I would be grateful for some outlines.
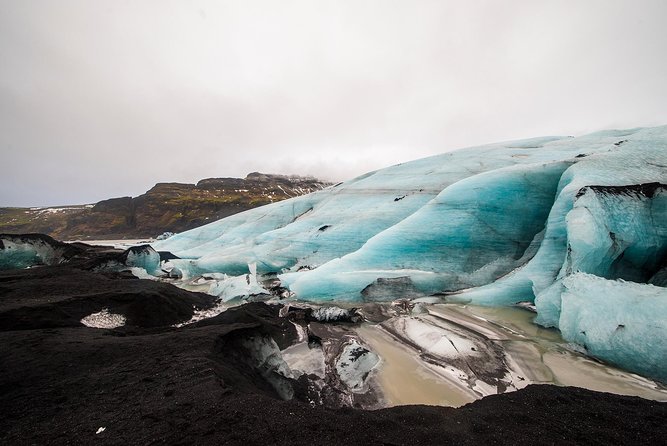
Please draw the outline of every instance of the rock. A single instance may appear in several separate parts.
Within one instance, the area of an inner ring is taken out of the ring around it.
[[[407,299],[420,297],[425,294],[417,290],[409,277],[398,277],[394,278],[379,278],[369,285],[364,288],[361,293],[365,302],[382,301],[387,301],[397,299]]]

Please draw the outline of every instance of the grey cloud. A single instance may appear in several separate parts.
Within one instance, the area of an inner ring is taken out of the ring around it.
[[[338,181],[391,164],[475,144],[549,134],[579,134],[606,128],[667,124],[667,32],[661,20],[667,15],[667,3],[660,1],[407,1],[183,1],[91,2],[83,0],[0,0],[0,147],[4,166],[0,181],[0,206],[93,202],[111,196],[140,194],[157,181],[192,181],[211,176],[242,176],[251,171],[308,174]]]

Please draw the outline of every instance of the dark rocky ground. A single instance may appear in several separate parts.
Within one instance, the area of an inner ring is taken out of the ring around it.
[[[333,410],[307,403],[305,380],[289,381],[297,396],[291,401],[280,400],[266,370],[256,366],[241,341],[250,338],[272,338],[281,349],[293,342],[297,334],[291,321],[279,316],[279,307],[259,303],[247,304],[197,324],[173,329],[172,324],[189,319],[194,309],[212,305],[211,296],[187,292],[166,284],[129,278],[120,273],[95,273],[64,265],[0,272],[0,445],[48,444],[223,444],[227,445],[278,444],[363,444],[368,445],[461,444],[553,445],[667,444],[667,404],[567,387],[531,386],[521,391],[488,397],[458,409],[423,406],[405,406],[373,411],[346,408]],[[91,329],[77,322],[84,316],[104,308],[127,315],[127,326],[114,329]]]

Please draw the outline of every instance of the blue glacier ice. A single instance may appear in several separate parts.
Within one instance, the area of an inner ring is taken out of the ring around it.
[[[124,252],[124,266],[142,268],[148,273],[155,275],[159,274],[162,272],[160,268],[160,254],[153,249],[150,245],[140,245],[131,247]]]
[[[665,380],[667,338],[662,321],[667,320],[665,287],[667,283],[667,126],[651,128],[605,131],[579,137],[546,137],[474,147],[385,168],[317,192],[247,211],[153,244],[157,250],[173,252],[182,259],[172,261],[188,278],[207,273],[222,273],[233,276],[249,274],[251,264],[259,276],[275,276],[299,299],[314,301],[386,301],[436,295],[445,300],[486,305],[511,305],[520,302],[534,302],[538,312],[536,323],[560,328],[567,339],[587,348],[591,354],[624,367]],[[590,326],[613,326],[623,325],[623,336],[597,333]],[[634,322],[617,323],[620,308]],[[656,326],[656,339],[637,347]],[[591,317],[575,316],[589,310]]]
[[[559,323],[559,327],[564,338],[585,347],[590,354],[667,382],[667,317],[667,288],[658,287],[619,280],[611,280],[583,273],[576,273],[567,277],[563,281],[562,305]]]

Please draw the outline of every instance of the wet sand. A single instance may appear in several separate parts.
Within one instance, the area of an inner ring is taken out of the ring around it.
[[[381,362],[372,378],[376,381],[383,393],[387,407],[410,404],[422,404],[458,407],[477,399],[469,393],[471,392],[454,379],[446,377],[444,373],[437,373],[425,363],[417,358],[415,352],[408,347],[395,340],[392,336],[377,325],[364,324],[358,328],[357,332],[366,344],[381,357]]]
[[[482,338],[490,345],[499,346],[504,354],[504,362],[507,367],[507,381],[511,383],[509,390],[519,389],[534,383],[572,386],[624,395],[632,395],[659,401],[667,401],[667,388],[650,380],[597,361],[573,350],[563,340],[557,330],[544,328],[532,323],[534,313],[521,308],[502,308],[482,307],[450,304],[428,306],[428,315],[402,316],[426,322],[431,318],[444,323],[438,323],[434,330],[440,330],[448,324],[469,333],[471,338]],[[422,348],[402,342],[378,324],[364,323],[356,330],[361,339],[383,359],[371,376],[383,392],[385,405],[423,404],[458,407],[485,395],[496,393],[493,387],[479,381],[471,386],[469,377],[457,376],[457,370],[444,363],[436,364],[431,360],[425,360]]]

